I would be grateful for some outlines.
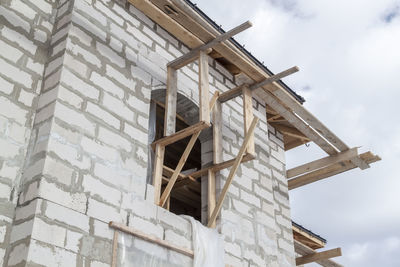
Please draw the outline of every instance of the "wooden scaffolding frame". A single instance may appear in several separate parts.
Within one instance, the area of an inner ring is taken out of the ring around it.
[[[247,86],[240,87],[240,92],[234,88],[236,96],[243,94],[244,140],[242,146],[237,156],[232,160],[221,162],[222,137],[221,134],[222,128],[221,103],[233,99],[233,97],[227,98],[225,94],[222,102],[219,100],[220,96],[218,90],[209,101],[209,81],[208,54],[211,48],[236,34],[245,30],[252,26],[248,21],[231,30],[218,36],[209,42],[196,48],[167,64],[167,86],[165,104],[164,131],[164,137],[154,142],[152,146],[155,150],[155,160],[153,172],[153,185],[155,189],[154,200],[155,204],[168,208],[170,196],[172,189],[186,184],[188,180],[196,181],[197,178],[203,175],[208,175],[208,214],[209,218],[208,227],[215,227],[215,222],[227,193],[229,186],[232,182],[240,163],[250,160],[255,158],[254,133],[255,128],[259,119],[253,116],[252,99],[252,88]],[[175,133],[177,96],[177,73],[178,69],[196,60],[198,58],[199,72],[199,122]],[[185,176],[181,172],[194,145],[202,130],[211,126],[210,116],[212,112],[213,116],[213,165]],[[191,138],[184,151],[175,169],[173,170],[163,165],[166,146],[176,142],[191,135]],[[227,167],[231,167],[230,173],[218,200],[216,200],[215,183],[215,173]],[[169,172],[166,188],[161,192],[162,186],[163,174]]]

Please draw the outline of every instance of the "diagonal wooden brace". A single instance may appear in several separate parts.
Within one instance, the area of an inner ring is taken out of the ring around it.
[[[162,208],[163,207],[170,194],[173,187],[185,163],[197,139],[201,132],[201,130],[199,130],[193,134],[179,161],[178,164],[165,189],[161,196],[159,204]]]
[[[216,219],[222,207],[223,202],[227,194],[228,189],[231,184],[238,167],[243,157],[249,143],[249,142],[253,136],[255,128],[259,120],[257,117],[254,117],[250,126],[247,132],[247,134],[245,138],[238,154],[233,165],[230,170],[230,172],[221,193],[217,203],[208,222],[208,227],[209,227],[213,226]]]

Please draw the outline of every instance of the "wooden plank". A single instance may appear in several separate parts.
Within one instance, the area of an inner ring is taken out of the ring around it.
[[[335,155],[322,158],[290,169],[286,172],[286,175],[288,179],[299,175],[319,169],[342,161],[349,160],[357,156],[358,155],[357,148],[353,148],[349,150],[344,152],[341,152]]]
[[[169,136],[164,137],[152,143],[153,147],[159,144],[163,146],[166,146],[187,137],[188,136],[193,135],[195,132],[200,131],[211,126],[210,123],[207,123],[203,121],[201,121],[197,123],[184,129],[173,134]]]
[[[160,197],[161,192],[162,180],[163,165],[165,152],[165,146],[161,145],[162,144],[157,144],[156,146],[154,160],[153,178],[154,194],[154,203],[158,205]]]
[[[312,254],[316,252],[316,251],[310,248],[303,244],[302,244],[296,240],[294,240],[294,242],[295,252],[303,256]],[[322,259],[320,260],[315,261],[322,266],[327,267],[343,267],[343,265],[341,265],[329,259]]]
[[[200,46],[192,50],[186,54],[174,60],[167,64],[167,66],[176,69],[178,69],[192,62],[198,57],[198,53],[201,51],[205,51],[208,49],[212,48],[217,44],[219,43],[227,40],[233,36],[251,27],[252,26],[251,22],[247,21],[246,22],[234,28],[229,31],[219,35],[217,37],[203,45]]]
[[[217,100],[214,107],[212,114],[213,120],[213,163],[216,164],[220,163],[222,160],[222,108],[221,101]]]
[[[228,176],[220,195],[217,203],[208,222],[208,227],[209,227],[215,223],[216,218],[218,215],[222,207],[223,202],[225,198],[230,185],[232,182],[235,174],[239,165],[240,164],[249,143],[253,134],[254,134],[255,127],[257,124],[259,120],[257,117],[254,117],[252,122],[249,128],[242,145],[234,162],[234,163],[231,168]]]
[[[222,103],[227,102],[227,101],[232,99],[236,97],[241,95],[243,91],[243,87],[247,86],[245,83],[234,88],[224,92],[221,94],[218,100]]]
[[[335,257],[342,256],[341,248],[334,248],[336,249],[332,249],[321,252],[316,252],[311,254],[296,258],[296,266],[305,264],[318,261],[320,260],[324,260]]]
[[[200,115],[199,121],[203,121],[209,124],[210,122],[210,113],[209,90],[210,92],[209,85],[209,74],[208,55],[202,51],[200,51],[199,54],[199,101],[200,105],[199,110],[199,117]]]
[[[253,115],[253,111],[252,92],[249,87],[245,86],[242,90],[243,91],[242,96],[243,94],[243,108],[244,128],[244,135],[247,136],[248,129],[249,129],[254,116]],[[255,155],[255,149],[254,136],[253,134],[250,138],[249,143],[245,152],[250,154]]]
[[[223,169],[231,167],[235,162],[237,158],[232,158],[234,159],[229,160],[203,168],[202,169],[189,174],[191,177],[196,178],[200,177],[204,175],[207,175],[208,171],[208,170],[212,170],[215,172],[219,171]],[[241,162],[241,163],[249,161],[254,159],[255,158],[254,155],[249,154],[245,154],[242,159]]]
[[[176,116],[177,94],[177,72],[175,69],[168,67],[167,70],[167,84],[166,91],[165,106],[164,129],[164,136],[169,136],[174,133],[175,133],[176,123]]]
[[[338,174],[358,167],[355,164],[349,160],[346,161],[343,161],[317,170],[288,180],[288,186],[289,190],[290,190],[324,179]],[[371,152],[367,152],[360,155],[360,158],[367,163],[372,163],[380,160],[379,156],[374,156]]]
[[[211,220],[212,212],[215,209],[216,205],[216,189],[215,172],[211,170],[209,170],[208,173],[208,218],[209,222]],[[208,227],[215,228],[216,226],[216,224],[215,219],[214,222]]]
[[[193,258],[194,254],[192,250],[169,243],[169,242],[150,235],[148,235],[142,232],[127,226],[121,223],[114,222],[110,222],[108,226],[112,228],[134,236],[142,239],[146,241],[151,242],[166,248],[177,252],[182,254]]]
[[[172,189],[185,163],[197,139],[201,132],[201,130],[199,130],[199,131],[193,134],[179,161],[177,166],[166,187],[164,191],[161,196],[159,204],[162,208],[163,207],[166,201],[169,196]]]
[[[250,86],[250,90],[254,90],[259,88],[277,81],[283,78],[299,71],[299,67],[295,66],[276,74],[264,79],[263,81],[256,83]]]
[[[114,230],[113,240],[112,251],[112,258],[111,267],[115,267],[117,266],[118,258],[117,259],[118,253],[118,231],[116,230]]]

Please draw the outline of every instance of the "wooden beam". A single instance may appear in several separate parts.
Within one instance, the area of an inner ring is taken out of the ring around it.
[[[271,83],[296,72],[300,69],[299,68],[295,66],[270,77],[263,80],[263,81],[255,83],[251,85],[247,85],[243,84],[225,92],[220,95],[219,100],[222,103],[232,99],[242,94],[242,90],[244,86],[249,86],[250,90],[254,90],[269,83]]]
[[[154,203],[158,205],[160,197],[161,192],[162,180],[163,166],[165,151],[165,146],[158,144],[156,146],[154,160],[153,178],[154,194]]]
[[[288,186],[289,190],[290,190],[327,178],[352,169],[357,168],[357,167],[352,161],[348,160],[347,161],[343,161],[317,170],[288,180]],[[367,163],[367,164],[375,162],[380,160],[380,157],[374,155],[370,152],[367,152],[359,155],[361,159]]]
[[[170,178],[173,175],[174,171],[174,170],[164,165],[163,168],[163,175]],[[189,180],[196,181],[195,178],[185,175],[181,173],[179,173],[178,176],[178,180],[182,180],[188,178]]]
[[[166,146],[170,144],[174,143],[182,139],[194,134],[195,132],[200,131],[211,126],[210,123],[207,123],[203,121],[201,121],[197,123],[184,129],[173,134],[169,136],[164,137],[152,143],[153,147],[159,144],[163,146]]]
[[[295,251],[297,254],[305,256],[305,255],[309,255],[315,253],[316,253],[316,251],[301,243],[296,240],[294,240],[294,243]],[[327,267],[343,267],[343,265],[341,265],[329,259],[322,259],[320,260],[315,261],[322,266]]]
[[[174,133],[175,133],[176,121],[176,116],[177,94],[177,72],[175,69],[168,67],[167,70],[167,79],[166,94],[165,103],[164,132],[164,136],[169,136]]]
[[[193,258],[194,254],[192,250],[169,243],[169,242],[150,235],[148,235],[140,231],[134,229],[123,224],[115,222],[110,222],[108,226],[112,228],[134,236],[142,239],[146,241],[151,242],[166,248],[177,252],[182,254]]]
[[[336,249],[332,249],[321,252],[316,252],[311,254],[296,258],[296,266],[305,264],[318,261],[320,260],[324,260],[329,259],[335,257],[342,256],[341,248],[334,248]]]
[[[198,57],[198,53],[201,51],[205,51],[212,48],[217,44],[227,40],[233,36],[251,27],[252,26],[251,22],[247,21],[225,33],[219,35],[211,41],[192,50],[186,54],[174,60],[167,64],[167,66],[176,69],[178,69],[192,62]]]
[[[223,169],[231,167],[233,165],[237,158],[235,158],[230,160],[229,160],[203,168],[202,169],[189,174],[190,177],[196,178],[200,177],[204,175],[207,175],[208,171],[208,170],[212,170],[215,172],[219,171]],[[254,155],[249,154],[245,154],[242,159],[241,162],[241,163],[249,161],[254,159],[255,158]]]
[[[243,91],[241,90],[248,84],[243,84],[224,92],[220,95],[218,100],[222,103],[227,102],[227,101],[232,99],[236,97],[241,95]]]
[[[212,212],[215,209],[216,205],[216,189],[215,172],[211,170],[209,170],[208,173],[208,218],[209,222],[211,220]],[[208,227],[215,228],[216,226],[216,224],[215,219],[214,222]]]
[[[235,174],[239,165],[240,164],[249,143],[253,134],[254,134],[255,127],[257,124],[259,120],[257,117],[254,117],[252,122],[249,128],[242,145],[234,162],[234,163],[231,168],[229,174],[222,190],[215,208],[208,222],[208,227],[209,227],[214,224],[215,221],[222,207],[223,202],[225,198],[230,185],[232,182]]]
[[[201,132],[201,130],[200,130],[195,133],[192,136],[180,159],[176,168],[167,185],[164,191],[161,196],[159,204],[162,208],[163,207],[166,201],[169,196],[172,189],[185,163],[197,139]]]
[[[198,55],[199,55],[199,105],[200,103],[199,112],[199,121],[203,121],[209,124],[210,122],[210,116],[209,87],[209,72],[208,55],[202,51],[200,51]]]
[[[279,73],[266,78],[260,82],[253,84],[250,86],[250,90],[254,90],[259,88],[277,81],[283,78],[299,71],[299,67],[295,66]]]
[[[243,91],[242,96],[243,94],[243,108],[244,128],[244,135],[247,136],[248,129],[249,129],[253,119],[253,101],[252,92],[249,88],[249,87],[245,86],[242,90]],[[246,153],[250,154],[255,155],[255,149],[254,136],[253,134],[250,138],[249,143],[246,149]]]
[[[347,160],[349,160],[353,158],[358,156],[357,148],[353,148],[349,150],[344,152],[341,152],[335,155],[326,157],[307,163],[288,170],[286,173],[286,175],[288,179],[299,175],[319,169],[327,166]]]

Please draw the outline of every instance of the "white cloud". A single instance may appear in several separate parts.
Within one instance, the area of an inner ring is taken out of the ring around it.
[[[345,255],[339,260],[350,266],[399,266],[400,204],[400,175],[398,171],[400,160],[400,70],[400,0],[351,0],[326,1],[317,0],[257,1],[222,0],[216,1],[203,0],[198,2],[198,6],[225,28],[229,29],[249,19],[255,24],[252,28],[236,37],[243,44],[275,73],[295,65],[299,66],[301,71],[285,79],[286,83],[307,99],[305,106],[350,146],[362,146],[361,151],[372,150],[384,159],[365,171],[355,170],[291,191],[292,212],[294,219],[327,239],[331,247],[343,246]],[[287,156],[289,167],[325,156],[318,147],[312,144],[309,148],[303,147],[289,152]]]

